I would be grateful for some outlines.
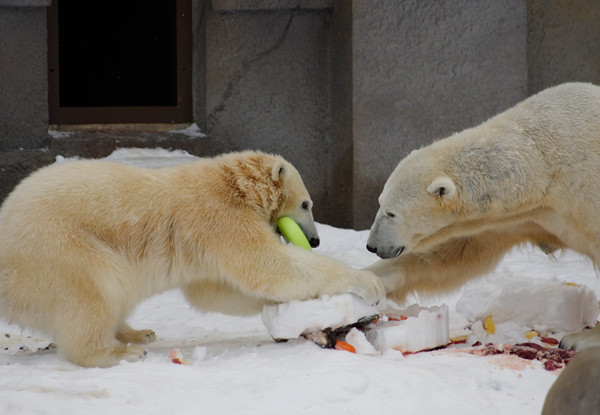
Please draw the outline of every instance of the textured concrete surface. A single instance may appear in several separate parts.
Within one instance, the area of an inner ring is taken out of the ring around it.
[[[49,7],[51,3],[51,0],[0,0],[0,7]]]
[[[326,193],[324,209],[330,224],[342,227],[351,227],[353,219],[353,143],[352,78],[353,57],[352,50],[352,2],[345,0],[336,0],[333,12],[331,30],[332,34],[331,43],[331,100],[332,134],[333,145],[328,154]]]
[[[408,152],[452,133],[477,124],[547,86],[574,80],[600,83],[600,2],[593,0],[452,0],[426,2],[417,0],[193,0],[193,82],[194,120],[209,137],[200,141],[170,137],[167,143],[159,134],[140,132],[79,133],[62,139],[48,136],[46,14],[50,0],[0,0],[0,201],[24,174],[53,160],[56,154],[102,157],[118,146],[159,146],[185,149],[199,156],[250,148],[282,154],[297,166],[314,199],[316,220],[340,226],[368,229],[377,208],[377,198],[391,170]]]
[[[528,5],[528,65],[529,93],[532,94],[551,86],[570,81],[580,81],[600,84],[600,3],[596,0],[529,0]]]
[[[43,147],[48,127],[46,48],[46,7],[0,7],[0,152],[21,148],[34,149]]]
[[[221,151],[239,150],[249,148],[281,154],[298,168],[315,203],[315,217],[319,220],[326,220],[325,212],[319,207],[325,206],[328,163],[327,154],[335,149],[331,137],[330,82],[328,74],[330,13],[319,10],[277,10],[261,13],[210,13],[206,18],[207,49],[206,90],[207,134],[216,140]]]
[[[524,1],[501,0],[423,2],[418,0],[395,1],[391,0],[377,2],[378,8],[369,0],[353,0],[353,35],[354,65],[353,69],[354,159],[354,226],[359,229],[369,227],[377,209],[377,198],[386,179],[398,162],[412,150],[457,131],[480,123],[494,114],[511,106],[526,96],[527,87],[526,26],[526,9]]]
[[[214,10],[221,11],[261,10],[292,9],[296,9],[300,8],[307,9],[316,9],[331,8],[333,4],[333,0],[212,0],[212,6]]]

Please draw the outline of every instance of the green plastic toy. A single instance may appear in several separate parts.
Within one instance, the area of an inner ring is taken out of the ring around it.
[[[296,246],[312,251],[311,247],[306,237],[299,226],[294,220],[287,216],[283,216],[278,219],[277,224],[279,231],[286,241],[290,242]]]

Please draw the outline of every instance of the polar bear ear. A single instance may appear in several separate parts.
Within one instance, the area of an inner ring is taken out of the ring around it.
[[[444,176],[435,178],[427,188],[428,192],[435,195],[446,198],[452,197],[456,191],[456,187],[454,181],[448,177]]]
[[[279,160],[274,163],[274,164],[272,168],[272,179],[274,182],[278,182],[284,178],[285,178],[287,174],[287,170],[285,165],[285,161]]]

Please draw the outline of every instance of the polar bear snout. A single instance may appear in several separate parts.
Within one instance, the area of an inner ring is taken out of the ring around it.
[[[406,248],[405,240],[401,239],[397,237],[397,227],[398,218],[396,214],[391,214],[386,209],[380,208],[369,234],[366,247],[368,251],[374,253],[382,259],[387,259],[394,258],[401,254]]]
[[[367,243],[366,247],[368,251],[377,254],[380,258],[385,259],[389,259],[394,258],[400,255],[404,250],[405,246],[395,247],[388,247],[384,248],[378,247],[368,244]]]
[[[312,248],[317,248],[320,244],[320,239],[316,233],[306,232],[302,226],[300,226],[301,229],[307,238],[309,243]]]
[[[307,225],[307,224],[297,221],[299,227],[302,232],[306,237],[309,243],[312,248],[317,248],[320,244],[320,239],[317,232],[315,225],[311,217],[311,223]]]

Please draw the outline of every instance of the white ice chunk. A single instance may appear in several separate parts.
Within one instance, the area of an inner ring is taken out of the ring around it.
[[[330,328],[336,328],[355,323],[361,318],[378,314],[378,310],[374,307],[369,305],[356,295],[347,293],[333,296],[324,296],[318,299],[303,301],[293,301],[276,305],[264,306],[262,314],[262,321],[274,339],[288,339],[295,338],[306,332],[310,332]]]
[[[484,280],[480,280],[476,285],[470,285],[465,288],[461,297],[456,304],[456,310],[471,321],[482,320],[491,314],[496,323],[513,322],[539,331],[568,332],[578,331],[587,325],[595,325],[598,317],[598,302],[594,291],[583,285],[577,286],[553,279],[522,278],[507,274],[495,273]]]
[[[377,350],[383,353],[390,349],[397,350],[401,352],[415,352],[449,344],[449,327],[448,308],[445,304],[439,307],[433,307],[427,308],[416,306],[412,306],[401,315],[408,317],[404,321],[391,321],[378,323],[377,327],[367,332],[367,338]]]
[[[356,328],[352,328],[346,335],[345,340],[347,343],[353,346],[358,354],[378,354],[378,352],[368,340],[364,333]]]

